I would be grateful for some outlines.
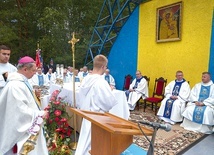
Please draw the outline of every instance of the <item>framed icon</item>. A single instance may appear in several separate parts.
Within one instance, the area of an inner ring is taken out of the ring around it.
[[[156,32],[156,42],[164,42],[173,41],[177,41],[181,40],[181,16],[182,6],[182,2],[178,2],[169,5],[157,8],[157,14],[156,12],[157,17]]]

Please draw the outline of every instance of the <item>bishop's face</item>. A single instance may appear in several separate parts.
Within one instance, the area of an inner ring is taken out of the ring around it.
[[[31,68],[26,68],[25,71],[25,75],[28,79],[32,78],[35,73],[37,72],[36,66],[35,62]]]

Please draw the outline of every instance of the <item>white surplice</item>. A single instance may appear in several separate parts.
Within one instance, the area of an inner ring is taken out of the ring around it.
[[[198,132],[200,132],[208,134],[213,133],[214,117],[214,86],[212,81],[208,82],[210,83],[202,83],[202,82],[197,84],[192,88],[190,96],[190,102],[188,103],[186,108],[182,115],[184,116],[184,120],[182,124],[180,125],[185,128],[184,129],[193,131]],[[203,101],[203,103],[206,107],[203,118],[202,124],[199,124],[192,121],[193,119],[193,114],[195,107],[195,103],[192,102],[197,101],[198,101],[200,93],[201,88],[202,84],[204,86],[210,86],[210,93],[208,98]]]
[[[173,103],[171,113],[170,119],[168,118],[163,117],[164,115],[165,108],[166,104],[166,101],[172,96],[174,85],[175,87],[176,82],[177,81],[173,80],[165,87],[165,98],[162,100],[161,105],[158,111],[157,115],[162,119],[167,122],[180,122],[184,119],[183,118],[182,114],[185,108],[186,101],[188,100],[190,93],[190,87],[188,83],[186,81],[182,83],[181,87],[179,92],[178,99],[176,99]]]
[[[142,97],[144,100],[147,96],[148,98],[148,86],[147,82],[145,78],[142,78],[140,82],[139,84],[138,82],[137,88],[134,89],[134,91],[129,93],[128,103],[129,107],[130,110],[134,110],[135,106],[136,106],[136,102]],[[136,82],[136,78],[135,78],[130,85],[129,89],[130,88],[133,88],[134,87]]]
[[[35,127],[39,127],[34,122],[43,115],[45,111],[41,111],[37,105],[31,92],[29,88],[23,80],[28,80],[24,76],[20,74],[15,72],[10,74],[8,78],[8,82],[5,86],[0,97],[0,125],[1,123],[0,132],[0,154],[3,155],[7,154],[8,155],[13,155],[11,150],[16,143],[18,147],[18,155],[21,150],[23,145],[27,140],[31,134],[30,130]],[[46,141],[42,130],[41,128],[36,142],[35,149],[27,155],[37,155],[39,154],[44,155],[48,155],[48,151],[46,145]]]
[[[88,74],[83,80],[80,86],[79,90],[77,94],[77,107],[83,110],[98,112],[108,112],[111,108],[117,104],[117,101],[112,92],[108,83],[104,79],[101,75],[95,74]],[[89,151],[91,148],[91,122],[90,122],[85,119],[83,119],[78,142],[77,148],[75,152],[75,155],[89,155]]]
[[[0,92],[1,94],[1,90],[2,90],[6,83],[6,82],[2,74],[7,72],[10,73],[18,71],[17,70],[17,68],[11,64],[9,63],[0,63]]]

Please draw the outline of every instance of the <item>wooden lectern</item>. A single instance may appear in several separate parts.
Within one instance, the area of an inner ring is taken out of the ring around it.
[[[133,143],[133,135],[138,135],[142,134],[140,130],[137,125],[137,124],[134,123],[109,113],[103,113],[87,111],[78,110],[78,109],[71,108],[71,111],[84,118],[90,121],[91,123],[91,154],[94,155],[119,155],[127,148]],[[142,128],[146,135],[152,135],[153,131],[147,128],[143,127]]]

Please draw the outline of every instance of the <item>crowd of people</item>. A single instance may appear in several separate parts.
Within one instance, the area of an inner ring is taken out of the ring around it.
[[[16,67],[9,63],[11,51],[7,46],[1,44],[0,49],[0,122],[1,126],[0,131],[0,154],[5,155],[9,155],[18,154],[26,149],[26,142],[34,145],[34,149],[28,155],[48,154],[46,143],[42,127],[42,123],[48,115],[48,110],[42,110],[38,97],[42,94],[33,86],[49,86],[55,83],[59,73],[64,83],[68,83],[74,80],[81,83],[79,90],[83,104],[77,105],[81,110],[88,110],[96,112],[108,112],[111,108],[117,104],[117,100],[111,91],[116,88],[115,80],[107,67],[108,61],[106,57],[102,55],[97,55],[93,61],[93,70],[88,70],[87,65],[78,70],[69,66],[59,71],[51,58],[50,64],[46,68],[42,66],[36,67],[36,64],[32,57],[26,56],[20,58]],[[214,86],[209,72],[202,72],[202,81],[194,86],[191,91],[189,84],[185,79],[182,71],[177,71],[175,80],[171,81],[165,88],[165,97],[162,101],[157,116],[162,120],[170,124],[181,123],[182,127],[188,130],[210,134],[214,132]],[[144,99],[149,96],[148,87],[148,83],[146,79],[138,69],[135,78],[130,85],[129,89],[124,92],[127,98],[127,102],[130,110],[134,110],[137,102],[140,98]],[[80,134],[79,141],[77,146],[76,155],[85,155],[89,154],[91,139],[91,123],[83,118]],[[35,143],[30,137],[37,137]]]

